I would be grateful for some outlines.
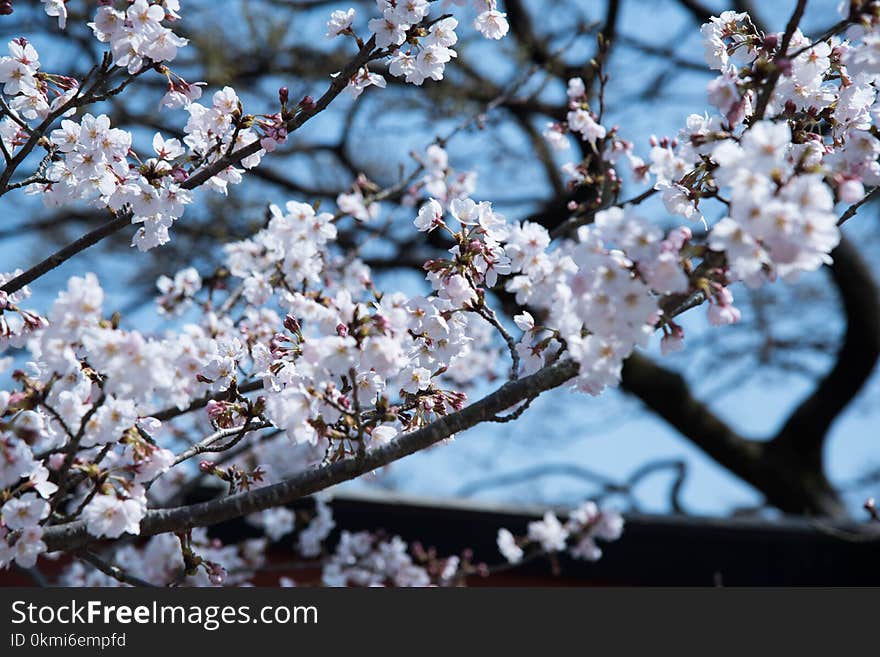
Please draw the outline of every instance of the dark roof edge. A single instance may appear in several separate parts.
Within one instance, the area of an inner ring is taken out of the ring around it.
[[[838,538],[862,541],[880,540],[880,523],[845,521],[795,516],[781,516],[777,518],[764,518],[728,517],[661,514],[624,513],[625,521],[630,527],[698,529],[732,531],[798,533],[816,533],[829,535]],[[343,503],[361,503],[378,506],[409,508],[419,508],[429,512],[451,512],[471,514],[500,515],[527,520],[538,518],[549,508],[562,516],[566,516],[571,507],[531,505],[521,505],[451,498],[439,498],[401,494],[397,492],[365,489],[349,490],[331,491],[332,498]]]

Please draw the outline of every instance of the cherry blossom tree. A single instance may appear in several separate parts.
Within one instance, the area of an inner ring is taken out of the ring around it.
[[[48,308],[31,308],[30,292],[50,271],[117,233],[129,235],[133,259],[167,248],[193,212],[263,170],[294,133],[307,132],[340,97],[387,93],[394,84],[428,89],[456,69],[459,34],[469,33],[490,46],[531,29],[521,3],[380,0],[355,9],[328,11],[322,35],[349,51],[318,94],[298,97],[282,86],[271,106],[253,107],[230,86],[214,89],[175,70],[187,14],[177,0],[99,2],[86,20],[104,54],[84,76],[47,72],[26,35],[14,38],[0,64],[2,99],[0,194],[31,194],[53,209],[73,206],[104,221],[28,269],[0,273],[0,340],[15,386],[0,393],[0,564],[29,568],[59,552],[77,557],[64,576],[66,583],[236,584],[261,565],[267,543],[295,531],[302,556],[322,559],[326,584],[449,585],[489,568],[466,555],[438,558],[374,533],[343,534],[332,552],[323,547],[335,525],[321,492],[453,438],[480,423],[517,421],[539,395],[560,387],[593,397],[622,384],[784,510],[836,513],[841,505],[801,435],[824,432],[853,394],[833,371],[767,446],[737,436],[691,399],[682,381],[637,353],[657,338],[665,353],[687,348],[679,316],[702,307],[722,333],[742,318],[734,294],[789,282],[829,264],[839,279],[860,280],[859,263],[841,236],[841,226],[877,193],[879,143],[873,132],[880,2],[845,2],[826,33],[807,37],[799,27],[807,2],[798,1],[783,33],[767,32],[744,10],[708,17],[701,29],[707,67],[717,73],[675,139],[658,139],[641,153],[620,126],[605,125],[605,62],[614,37],[610,15],[588,67],[564,67],[534,39],[530,65],[544,66],[566,81],[566,102],[535,143],[568,159],[557,172],[566,194],[545,210],[558,221],[511,220],[476,195],[475,173],[454,168],[444,147],[448,141],[512,99],[528,78],[494,91],[475,114],[465,113],[452,131],[413,151],[412,164],[388,187],[362,177],[326,204],[299,194],[280,204],[266,198],[263,225],[222,245],[223,269],[204,272],[191,265],[158,278],[157,331],[146,331],[105,310],[102,282],[86,269],[72,276]],[[550,511],[521,537],[499,532],[498,550],[511,564],[551,552],[592,560],[623,531],[620,516],[587,502],[563,521]],[[390,230],[381,204],[391,199],[408,211],[408,242],[442,248],[420,264],[425,286],[416,294],[379,285],[363,252],[365,242]],[[136,132],[119,128],[101,105],[136,92],[148,96],[162,84],[150,101],[176,130],[155,132],[144,149]],[[876,325],[850,326],[838,364],[859,359],[869,367],[846,384],[857,391],[877,357]],[[245,515],[267,538],[226,546],[209,539],[204,528]],[[42,7],[63,35],[74,26],[66,0],[49,0]],[[640,203],[656,195],[673,221],[668,228],[641,213]],[[314,513],[303,528],[287,504],[317,494]],[[221,483],[222,495],[194,504],[187,494],[204,482]],[[870,285],[843,297],[848,313],[856,311],[875,290]],[[709,221],[708,207],[723,209],[723,219]],[[197,306],[197,321],[181,318]]]

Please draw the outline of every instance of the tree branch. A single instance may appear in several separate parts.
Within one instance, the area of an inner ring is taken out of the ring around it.
[[[761,457],[763,449],[761,443],[742,437],[717,416],[702,402],[693,396],[684,377],[655,363],[639,353],[634,353],[624,364],[622,372],[622,389],[640,398],[646,405],[719,463],[747,481],[752,482],[754,465]]]
[[[877,286],[868,267],[850,241],[843,237],[837,248],[832,252],[833,264],[829,267],[832,278],[839,292],[846,320],[846,331],[833,368],[819,383],[812,394],[800,404],[774,438],[773,444],[800,454],[803,458],[812,460],[817,468],[821,468],[823,444],[831,426],[866,383],[880,358],[880,299]]]
[[[534,374],[505,384],[483,399],[457,412],[441,417],[423,428],[403,435],[389,444],[366,453],[363,458],[348,458],[335,463],[306,471],[281,482],[255,490],[189,506],[149,510],[141,522],[140,535],[146,536],[193,527],[210,525],[287,503],[372,471],[426,448],[489,419],[523,400],[560,386],[577,374],[578,368],[574,361],[566,360],[543,368]],[[79,549],[98,539],[89,534],[83,520],[47,528],[43,537],[49,551]]]
[[[37,279],[79,253],[130,224],[132,216],[130,212],[122,212],[112,220],[58,251],[22,274],[6,283],[0,290],[10,295]],[[374,56],[375,37],[372,37],[333,81],[326,91],[311,108],[305,109],[296,115],[288,124],[288,133],[292,133],[313,117],[323,111],[347,86],[352,75]],[[193,190],[227,168],[256,153],[261,149],[260,142],[256,141],[214,162],[200,170],[181,184],[182,189]]]

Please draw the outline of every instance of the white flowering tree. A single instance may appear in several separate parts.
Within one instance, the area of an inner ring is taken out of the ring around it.
[[[332,553],[322,550],[335,522],[319,495],[311,521],[298,528],[287,504],[377,470],[482,423],[516,421],[540,394],[563,386],[594,397],[620,383],[783,510],[838,514],[842,505],[815,460],[828,426],[865,381],[877,356],[877,315],[850,324],[837,366],[769,444],[743,439],[698,404],[678,377],[636,353],[657,336],[666,352],[685,346],[678,316],[704,305],[715,326],[737,323],[736,284],[755,289],[833,264],[848,314],[876,306],[875,288],[839,230],[876,193],[880,143],[873,133],[880,8],[874,1],[845,3],[826,34],[807,36],[798,28],[807,2],[798,0],[783,33],[766,32],[744,11],[708,18],[702,29],[708,66],[719,73],[707,89],[711,114],[696,106],[676,140],[662,139],[640,156],[622,128],[605,126],[605,59],[613,41],[618,3],[612,1],[595,56],[587,66],[565,65],[542,45],[520,1],[431,3],[426,0],[381,0],[330,13],[324,31],[348,51],[319,94],[295,96],[284,86],[271,106],[249,107],[231,86],[211,90],[175,67],[187,16],[177,0],[86,4],[89,38],[101,43],[103,54],[86,75],[46,71],[26,34],[12,39],[0,64],[1,194],[32,194],[48,205],[102,218],[98,225],[28,269],[0,273],[0,344],[14,385],[0,393],[0,565],[34,568],[39,559],[65,553],[76,557],[64,574],[65,583],[191,584],[243,582],[263,561],[266,543],[295,531],[301,555],[322,559],[325,584],[452,584],[486,568],[465,558],[414,555],[402,541],[345,532]],[[223,269],[203,272],[193,265],[159,278],[157,331],[147,331],[105,311],[101,281],[87,270],[71,277],[48,308],[32,308],[27,299],[50,271],[119,232],[129,235],[135,259],[162,252],[202,204],[266,170],[294,133],[307,132],[341,95],[383,94],[390,84],[428,88],[456,68],[459,32],[497,42],[513,34],[530,48],[525,74],[542,67],[568,84],[564,106],[529,109],[554,118],[534,147],[571,156],[556,174],[564,185],[538,221],[511,221],[474,194],[473,175],[452,169],[444,145],[497,107],[514,107],[526,75],[504,90],[481,84],[480,111],[414,154],[412,164],[388,187],[360,178],[326,207],[301,194],[281,205],[269,203],[261,227],[222,246]],[[598,540],[614,540],[622,530],[620,517],[585,503],[563,522],[550,512],[521,538],[502,530],[498,548],[510,563],[563,550],[577,558],[598,559]],[[362,254],[364,242],[388,235],[383,202],[411,209],[397,258],[418,251],[419,243],[443,250],[418,264],[427,275],[420,294],[381,288]],[[142,131],[121,129],[100,107],[137,93],[175,127],[142,140]],[[204,528],[245,515],[268,538],[225,546],[208,539]],[[64,38],[78,20],[65,0],[42,0]],[[640,214],[638,205],[657,194],[674,222],[668,229]],[[206,481],[223,484],[216,499],[192,504],[190,493]],[[724,218],[708,222],[706,208],[718,206]],[[178,319],[195,305],[197,322]]]

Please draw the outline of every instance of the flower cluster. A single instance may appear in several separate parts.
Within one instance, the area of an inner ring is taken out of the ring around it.
[[[186,180],[204,167],[210,167],[236,151],[260,141],[261,150],[217,168],[204,184],[225,194],[228,184],[241,181],[241,170],[232,165],[239,160],[245,168],[256,166],[265,150],[272,150],[287,137],[286,93],[282,95],[282,113],[255,117],[244,115],[237,94],[228,87],[214,94],[211,108],[199,104],[202,83],[190,84],[163,66],[156,69],[168,78],[169,89],[161,104],[168,107],[184,107],[189,115],[183,142],[156,135],[153,141],[155,157],[140,159],[134,151],[131,133],[111,127],[108,116],[85,114],[78,120],[66,120],[45,139],[36,140],[30,120],[45,121],[75,114],[78,107],[119,92],[137,75],[152,68],[155,63],[171,61],[186,42],[161,23],[178,19],[178,0],[158,2],[134,0],[123,11],[103,2],[91,27],[100,41],[110,43],[115,65],[101,68],[95,75],[104,78],[81,90],[78,80],[41,71],[38,53],[23,37],[9,42],[9,56],[0,58],[0,79],[9,109],[0,125],[0,135],[8,163],[23,148],[44,147],[46,154],[36,173],[25,180],[30,193],[39,195],[48,205],[58,206],[81,200],[117,212],[131,212],[132,222],[140,226],[132,243],[143,251],[168,242],[170,227],[193,199]],[[63,16],[64,3],[47,5],[49,14]],[[127,70],[129,77],[110,89],[110,79]]]
[[[0,397],[0,442],[4,456],[0,463],[0,487],[35,491],[49,499],[59,488],[48,480],[71,479],[73,498],[65,501],[71,510],[79,509],[92,535],[114,537],[139,531],[139,522],[147,507],[145,486],[170,468],[174,461],[174,453],[155,444],[162,425],[148,416],[149,405],[158,400],[165,405],[172,399],[190,400],[206,387],[193,378],[192,370],[184,375],[186,350],[195,351],[192,335],[183,341],[146,339],[140,333],[121,330],[101,317],[103,293],[94,276],[73,278],[53,306],[44,329],[34,331],[28,347],[36,360],[23,372],[15,373],[24,390],[15,394],[3,393]],[[129,375],[133,364],[142,369],[142,377],[133,381]],[[196,371],[210,358],[207,348],[204,357],[193,362]],[[64,456],[70,448],[78,450],[74,461]],[[173,373],[179,366],[178,380],[175,384]]]
[[[618,194],[623,184],[616,167],[625,164],[634,174],[635,180],[642,181],[647,168],[643,159],[634,154],[632,143],[622,138],[616,127],[609,129],[602,125],[600,116],[592,111],[585,82],[582,78],[573,78],[568,81],[566,90],[568,109],[565,122],[549,122],[542,134],[554,151],[567,151],[570,147],[570,136],[589,146],[585,156],[579,161],[566,162],[560,169],[568,176],[569,187],[573,189],[598,191],[592,198],[588,197],[584,202],[574,204],[570,209],[581,215],[596,211],[604,204],[603,196]]]
[[[590,561],[597,561],[602,557],[602,551],[596,540],[610,542],[618,540],[622,534],[624,522],[623,517],[616,512],[601,510],[594,502],[587,502],[570,513],[567,521],[563,524],[552,511],[547,511],[541,520],[529,522],[527,535],[517,538],[507,529],[500,529],[497,536],[498,549],[507,561],[512,564],[520,563],[525,558],[543,554],[553,555],[567,550],[572,558]]]
[[[130,210],[133,224],[140,225],[133,239],[133,245],[144,251],[166,243],[170,240],[169,230],[194,198],[184,182],[200,168],[211,166],[234,150],[238,150],[262,140],[260,134],[253,127],[243,127],[242,105],[234,91],[227,86],[213,95],[211,108],[192,101],[185,107],[189,115],[183,141],[163,138],[158,132],[151,143],[156,156],[141,161],[133,152],[131,133],[111,127],[109,116],[85,114],[80,121],[66,120],[50,136],[51,143],[58,156],[45,170],[47,182],[34,182],[28,191],[40,195],[46,204],[58,206],[79,200],[106,207],[118,213]],[[227,193],[228,185],[242,182],[241,170],[230,164],[208,179],[204,185],[221,193]],[[260,149],[241,160],[242,167],[251,168],[257,165],[265,151]]]
[[[0,560],[0,569],[13,561],[22,568],[29,568],[34,566],[39,555],[46,551],[46,544],[42,541],[43,529],[40,522],[49,516],[49,503],[35,493],[29,492],[8,501],[0,509]]]
[[[202,288],[202,279],[195,267],[188,267],[176,273],[173,278],[163,275],[157,281],[157,288],[163,294],[156,299],[158,312],[162,314],[181,314],[191,305],[196,293]]]
[[[239,546],[225,545],[209,537],[202,527],[193,530],[185,546],[177,535],[171,534],[161,534],[150,538],[143,546],[127,545],[111,551],[110,555],[114,563],[125,564],[128,571],[143,581],[155,585],[180,585],[201,587],[223,585],[232,586],[245,584],[253,571],[264,564],[266,539],[253,539],[242,542]],[[63,586],[82,587],[113,587],[122,585],[120,581],[95,569],[85,566],[80,561],[73,561],[63,572],[60,580]]]
[[[408,83],[420,86],[428,79],[438,81],[443,79],[445,66],[458,55],[452,48],[459,40],[455,30],[459,24],[457,19],[447,15],[429,22],[430,0],[376,0],[380,16],[368,21],[367,28],[374,36],[376,46],[390,56],[387,72],[396,77],[402,77]],[[502,39],[510,29],[504,13],[498,11],[496,0],[473,0],[479,14],[474,22],[474,28],[487,39]],[[345,11],[337,10],[332,13],[327,23],[327,37],[349,36],[358,39],[353,26],[356,11],[352,8]],[[368,86],[386,87],[386,82],[380,74],[370,72],[365,65],[349,80],[349,88],[355,97]]]
[[[667,234],[627,209],[613,208],[596,213],[593,225],[578,228],[577,241],[564,242],[559,248],[550,248],[550,236],[542,226],[527,222],[513,228],[504,248],[511,261],[511,277],[504,287],[516,296],[517,302],[542,311],[546,317],[538,326],[529,313],[519,316],[517,323],[524,333],[518,348],[526,373],[532,373],[557,357],[563,348],[581,365],[576,385],[585,392],[596,394],[619,380],[621,363],[637,345],[645,345],[660,318],[659,295],[685,292],[690,284],[683,270],[683,259],[691,234],[687,229],[676,229]]]
[[[457,36],[454,30],[458,24],[457,20],[450,17],[435,23],[428,29],[428,35],[419,41],[418,49],[411,48],[405,52],[403,48],[396,50],[389,65],[389,72],[396,77],[403,77],[406,82],[420,86],[426,79],[441,80],[444,74],[445,65],[453,58],[457,56],[455,51],[451,47],[457,43]]]
[[[574,185],[596,187],[615,194],[620,180],[612,165],[625,155],[634,180],[652,178],[668,212],[689,221],[702,221],[708,233],[702,245],[694,241],[689,226],[675,230],[663,242],[657,230],[646,225],[608,240],[604,234],[609,223],[627,224],[618,209],[598,210],[603,199],[572,207],[595,226],[579,233],[579,242],[601,238],[599,248],[612,243],[631,265],[627,265],[651,291],[647,296],[632,288],[617,292],[634,301],[655,296],[660,309],[671,296],[681,299],[697,293],[709,302],[709,320],[714,324],[733,323],[741,317],[728,286],[735,280],[755,286],[780,278],[791,279],[827,263],[839,239],[835,202],[856,203],[865,195],[865,186],[878,184],[880,144],[872,132],[875,99],[872,46],[876,25],[867,4],[863,14],[856,3],[844,15],[852,24],[844,39],[834,36],[811,43],[798,29],[787,35],[760,33],[745,13],[725,12],[702,27],[708,65],[721,73],[708,87],[709,101],[720,110],[721,116],[691,115],[677,138],[653,138],[647,162],[632,154],[632,146],[604,127],[589,109],[582,80],[571,80],[568,90],[570,109],[565,123],[550,125],[544,135],[555,148],[565,150],[570,133],[588,144],[595,154],[564,167]],[[664,348],[679,349],[683,333],[671,317],[646,318],[647,329],[659,321],[664,331]],[[525,303],[537,277],[529,274],[508,287]],[[703,209],[713,199],[724,205],[724,216],[710,228]],[[588,342],[602,334],[591,317],[584,317]],[[532,352],[523,347],[524,362],[545,344],[539,341]],[[653,254],[640,253],[640,244],[652,244]],[[544,323],[554,328],[565,325],[557,319]],[[577,353],[579,337],[568,346]],[[626,339],[622,354],[630,352]],[[583,259],[575,264],[583,271]]]
[[[186,135],[183,141],[189,148],[188,157],[203,166],[208,166],[215,163],[231,152],[241,149],[261,140],[260,135],[252,127],[245,125],[248,117],[244,116],[241,102],[232,87],[225,87],[213,94],[212,105],[208,107],[193,101],[185,107],[189,115],[184,131]],[[226,193],[229,184],[241,183],[241,170],[230,164],[206,182],[208,186],[222,193]],[[265,150],[260,149],[255,153],[241,160],[241,164],[246,170],[259,165]]]
[[[677,139],[656,144],[651,154],[651,168],[668,210],[691,220],[702,216],[697,208],[702,198],[721,198],[727,206],[726,215],[711,228],[707,244],[712,251],[723,254],[727,278],[756,286],[779,277],[790,279],[830,261],[830,253],[840,240],[834,202],[856,203],[865,195],[865,186],[880,183],[878,161],[880,143],[872,133],[875,96],[869,53],[875,29],[873,20],[865,13],[842,41],[838,36],[812,42],[795,29],[790,36],[785,53],[780,52],[785,34],[759,34],[746,13],[726,12],[702,28],[708,64],[721,73],[709,86],[709,101],[721,111],[721,117],[690,116]],[[715,323],[727,323],[739,317],[722,285],[704,290],[710,301],[710,319]],[[778,83],[768,88],[766,78],[768,65],[778,74]]]
[[[164,140],[158,133],[153,142],[157,157],[148,159],[137,165],[130,162],[132,136],[129,132],[111,127],[109,116],[85,114],[80,121],[66,120],[49,136],[54,149],[60,156],[47,167],[45,175],[49,182],[36,182],[29,188],[30,193],[39,194],[49,206],[61,206],[78,200],[105,207],[117,212],[130,208],[132,215],[132,223],[141,225],[132,242],[142,251],[168,242],[171,224],[183,214],[184,207],[192,202],[192,194],[179,185],[186,175],[181,166],[172,163],[185,154],[178,139]]]
[[[352,533],[343,531],[333,556],[324,567],[322,577],[323,583],[328,586],[383,586],[387,583],[397,587],[421,587],[429,585],[431,580],[426,569],[414,563],[408,551],[408,545],[396,535],[388,541],[379,539],[369,532]]]
[[[113,3],[104,3],[98,8],[94,22],[89,24],[98,40],[110,45],[116,65],[127,69],[130,74],[134,74],[150,63],[166,62],[175,59],[178,49],[189,43],[161,23],[179,19],[179,0],[162,0],[158,2],[147,0],[126,0],[124,10],[116,9]]]
[[[29,286],[25,286],[10,295],[0,290],[0,354],[11,348],[20,348],[24,346],[31,335],[37,330],[45,326],[46,320],[34,311],[21,308],[20,303],[32,295]],[[23,272],[19,269],[12,272],[0,273],[0,286],[19,276]]]
[[[3,93],[10,98],[8,107],[15,112],[14,116],[6,116],[0,126],[0,135],[7,152],[11,154],[28,140],[29,134],[24,120],[45,119],[53,112],[65,110],[78,90],[78,81],[68,77],[46,73],[40,70],[39,56],[33,45],[23,38],[17,38],[8,43],[9,56],[0,57],[0,81],[3,85]]]
[[[476,173],[472,171],[458,171],[451,167],[448,154],[442,147],[436,144],[431,144],[420,158],[420,170],[424,172],[413,184],[409,186],[402,201],[404,205],[413,206],[417,204],[419,200],[436,199],[446,208],[452,200],[469,198],[474,192],[476,188]]]
[[[397,536],[388,536],[382,532],[341,532],[331,539],[330,534],[336,525],[324,497],[317,497],[315,513],[309,524],[298,532],[297,553],[316,567],[320,574],[316,583],[324,586],[395,587],[459,586],[470,576],[486,576],[492,569],[484,563],[475,563],[473,551],[467,549],[457,556],[440,556],[434,548],[426,549],[419,543],[408,544]],[[195,529],[186,537],[164,534],[152,537],[142,545],[129,545],[109,550],[106,556],[111,562],[125,564],[130,575],[151,585],[232,586],[247,585],[265,563],[267,539],[252,539],[235,546],[208,539],[203,529]],[[126,584],[101,572],[88,569],[78,562],[73,562],[63,571],[60,582],[68,586],[118,586]],[[293,531],[293,512],[284,506],[261,514],[254,522],[265,529],[269,540],[277,541]],[[25,520],[6,523],[17,528],[28,522],[35,523],[46,510],[27,497],[3,507],[4,514],[15,514]],[[575,530],[582,534],[612,540],[613,519],[600,522],[594,517]],[[281,586],[297,586],[296,582],[287,577],[281,577]]]
[[[798,173],[798,164],[806,154],[804,150],[792,147],[789,125],[765,121],[754,124],[739,143],[723,142],[713,149],[712,157],[719,167],[713,172],[718,185],[731,190],[730,214],[713,227],[709,237],[710,249],[726,252],[731,271],[735,278],[757,286],[762,280],[776,276],[789,277],[818,268],[821,264],[830,262],[829,252],[838,244],[839,236],[832,192],[818,173]]]

